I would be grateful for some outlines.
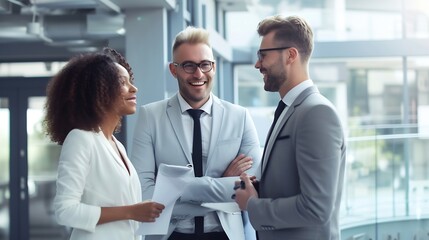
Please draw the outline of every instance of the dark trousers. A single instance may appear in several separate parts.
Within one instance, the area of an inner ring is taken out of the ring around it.
[[[229,240],[225,232],[213,232],[201,234],[200,235],[192,233],[192,234],[181,233],[177,232],[173,232],[168,239],[169,240]]]

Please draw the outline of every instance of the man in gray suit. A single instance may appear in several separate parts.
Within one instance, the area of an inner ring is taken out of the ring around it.
[[[257,232],[259,240],[285,239],[290,240],[340,240],[340,233],[338,220],[343,184],[346,149],[341,122],[332,104],[321,95],[309,76],[308,65],[313,47],[313,34],[309,25],[301,18],[293,16],[289,17],[273,16],[261,21],[258,26],[258,32],[262,39],[255,66],[263,75],[265,91],[279,92],[281,99],[277,112],[279,116],[277,122],[273,123],[266,141],[261,167],[261,177],[258,181],[244,173],[240,177],[245,186],[236,190],[236,201],[242,210],[247,210],[252,225]]]
[[[194,179],[191,183],[184,187],[184,193],[175,205],[170,223],[168,235],[163,236],[156,235],[146,236],[146,240],[151,239],[171,239],[175,240],[186,239],[223,239],[244,240],[243,222],[241,214],[213,210],[199,205],[204,202],[233,202],[231,196],[234,192],[231,186],[238,180],[241,173],[255,174],[260,164],[260,147],[256,129],[248,111],[244,108],[219,99],[211,92],[213,84],[216,65],[210,44],[208,31],[200,28],[188,27],[176,36],[173,46],[173,61],[169,66],[170,72],[178,80],[179,92],[170,98],[142,106],[139,111],[139,115],[134,134],[131,159],[139,175],[142,186],[143,200],[152,198],[158,168],[161,163],[184,166],[193,163],[193,142],[194,122],[188,110],[193,108],[201,110],[202,176]],[[197,216],[203,219],[203,233],[194,227],[194,220]]]

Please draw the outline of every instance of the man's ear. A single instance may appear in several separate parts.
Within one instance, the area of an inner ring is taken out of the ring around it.
[[[177,78],[177,69],[174,64],[175,63],[169,63],[169,68],[170,72],[174,78]]]
[[[212,68],[213,73],[216,73],[216,62],[213,62],[213,70]]]
[[[293,47],[288,49],[287,50],[289,54],[288,59],[288,61],[286,62],[291,63],[297,60],[299,56],[299,53],[297,49]]]

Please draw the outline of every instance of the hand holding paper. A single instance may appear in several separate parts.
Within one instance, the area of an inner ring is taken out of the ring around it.
[[[165,208],[159,218],[157,218],[155,222],[147,223],[149,222],[140,223],[137,233],[141,235],[162,235],[167,234],[169,224],[175,202],[181,196],[184,184],[185,185],[194,178],[192,165],[185,166],[181,166],[162,164],[160,164],[156,180],[154,192],[152,200],[165,205]]]

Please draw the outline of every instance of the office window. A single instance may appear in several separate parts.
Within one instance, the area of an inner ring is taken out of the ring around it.
[[[405,25],[406,31],[405,36],[408,38],[429,38],[429,1],[423,0],[409,0],[404,2],[405,10]]]
[[[226,34],[227,40],[234,46],[238,47],[249,46],[257,46],[259,43],[256,29],[258,22],[266,16],[278,14],[289,15],[299,15],[307,19],[313,29],[316,41],[351,41],[384,40],[401,39],[403,36],[403,25],[402,6],[400,0],[360,1],[300,1],[282,0],[271,3],[264,1],[249,7],[249,11],[245,12],[227,12],[225,16],[227,25]],[[428,20],[426,8],[419,9],[419,14],[412,14],[412,10],[408,11],[407,26],[410,37],[417,35],[428,36]],[[414,6],[419,4],[411,5],[410,0],[406,2],[406,6]],[[423,0],[413,0],[412,2],[423,2]],[[425,3],[420,3],[423,7],[427,5],[426,0]],[[242,23],[245,18],[245,24]]]
[[[44,76],[52,76],[58,72],[67,62],[35,62],[27,63],[0,63],[0,77],[15,76],[33,77]]]

